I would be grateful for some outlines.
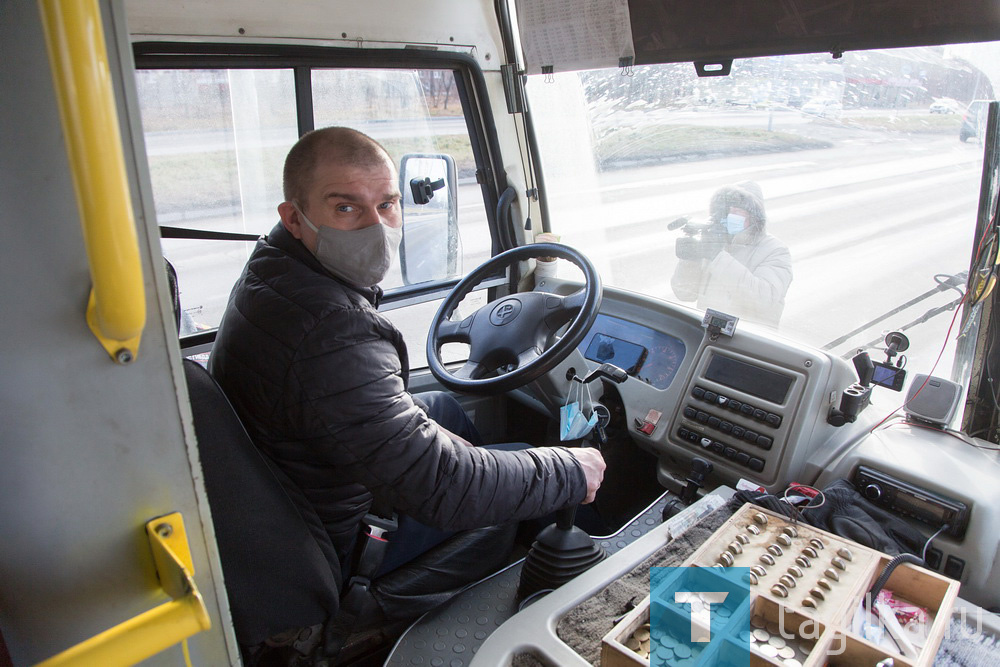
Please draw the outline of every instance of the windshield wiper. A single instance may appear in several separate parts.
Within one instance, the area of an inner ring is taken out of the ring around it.
[[[830,342],[822,347],[823,350],[830,350],[840,345],[860,333],[933,296],[938,293],[951,289],[958,291],[960,295],[957,299],[947,304],[933,308],[911,322],[895,329],[903,331],[925,322],[940,313],[953,310],[964,298],[964,292],[962,288],[967,284],[968,272],[964,271],[953,275],[939,274],[934,276],[937,286],[883,314]],[[846,359],[852,357],[856,354],[858,349],[870,349],[880,344],[883,338],[879,337],[860,348],[853,348],[842,356]]]

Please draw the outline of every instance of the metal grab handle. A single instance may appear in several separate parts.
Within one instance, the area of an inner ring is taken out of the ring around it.
[[[100,12],[97,0],[38,0],[78,204],[93,285],[85,315],[89,326],[102,345],[117,363],[128,363],[135,359],[146,317],[145,293],[136,233]]]
[[[161,586],[174,599],[101,633],[42,662],[36,667],[103,667],[133,665],[197,633],[211,628],[211,621],[203,600],[193,580],[193,568],[182,517],[178,512],[146,522],[146,528]]]

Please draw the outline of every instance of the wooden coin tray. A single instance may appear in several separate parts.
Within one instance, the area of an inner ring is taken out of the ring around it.
[[[683,563],[693,568],[653,568],[651,594],[618,622],[602,641],[601,665],[607,667],[650,665],[650,660],[627,647],[628,639],[652,626],[651,652],[676,640],[685,641],[694,651],[654,655],[653,664],[770,665],[872,665],[891,657],[894,667],[923,667],[932,665],[958,595],[959,583],[923,568],[907,564],[897,566],[883,588],[895,596],[928,610],[923,647],[910,656],[874,643],[852,631],[852,622],[868,591],[891,559],[885,554],[754,505],[745,504]],[[674,600],[675,591],[727,591],[724,603],[710,605],[711,621],[692,613],[692,607]],[[766,642],[749,639],[757,625],[770,629],[771,645],[788,646],[783,656],[767,654]],[[750,577],[746,568],[763,567]]]

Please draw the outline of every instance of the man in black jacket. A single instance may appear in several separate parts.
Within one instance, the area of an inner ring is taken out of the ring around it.
[[[474,446],[445,427],[461,432],[470,424],[459,419],[443,426],[427,415],[426,405],[407,392],[408,359],[401,333],[376,310],[381,291],[378,285],[394,259],[402,224],[396,169],[386,151],[368,136],[347,128],[327,128],[305,134],[287,155],[284,172],[284,202],[277,207],[281,222],[257,245],[231,295],[211,356],[210,368],[244,422],[253,440],[297,483],[317,511],[343,563],[375,497],[421,523],[447,532],[539,517],[571,504],[592,501],[603,478],[604,460],[596,449],[536,448],[507,451]],[[407,537],[398,534],[388,556]],[[439,415],[455,407],[434,408]]]

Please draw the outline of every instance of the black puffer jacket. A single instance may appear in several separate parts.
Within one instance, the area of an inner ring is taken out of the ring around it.
[[[465,529],[537,517],[584,499],[587,484],[582,467],[565,448],[538,448],[515,452],[498,452],[455,444],[434,425],[406,391],[408,368],[406,348],[399,331],[373,307],[380,293],[379,288],[360,290],[346,285],[328,274],[308,250],[279,224],[257,245],[231,295],[210,359],[210,369],[232,402],[255,442],[299,485],[317,510],[342,560],[375,493],[417,520],[445,529]]]

